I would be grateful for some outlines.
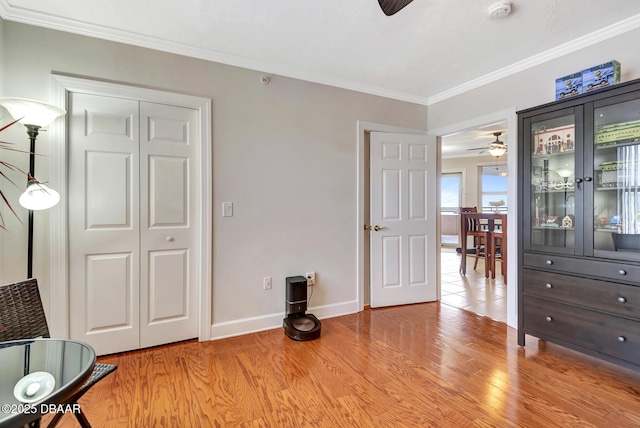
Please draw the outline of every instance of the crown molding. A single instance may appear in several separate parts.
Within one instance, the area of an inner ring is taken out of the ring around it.
[[[58,16],[48,15],[9,5],[6,0],[0,0],[0,17],[7,20],[51,29],[150,49],[258,71],[311,82],[373,95],[422,105],[426,105],[427,98],[408,93],[401,92],[329,76],[304,70],[278,65],[264,61],[259,61],[249,58],[196,47],[163,39],[77,21]]]
[[[640,28],[640,14],[639,14],[579,38],[573,40],[541,53],[470,81],[427,98],[427,106],[437,103],[515,74],[520,72],[566,55],[633,30]]]
[[[299,69],[294,69],[263,61],[259,61],[249,58],[196,47],[135,33],[71,20],[63,17],[47,15],[11,5],[5,0],[0,0],[0,17],[7,20],[116,42],[195,58],[311,82],[416,104],[429,106],[515,74],[544,63],[622,34],[640,28],[640,14],[631,17],[599,30],[475,79],[430,97],[396,91]]]

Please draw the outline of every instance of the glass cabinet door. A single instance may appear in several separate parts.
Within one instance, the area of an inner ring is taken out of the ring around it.
[[[530,158],[530,185],[529,200],[530,211],[528,223],[529,247],[549,251],[574,254],[576,250],[576,134],[575,114],[571,114],[539,120],[532,118],[530,128],[529,142]]]
[[[640,99],[599,107],[595,106],[593,113],[594,126],[593,163],[594,178],[593,195],[593,247],[595,255],[634,260],[640,259]]]

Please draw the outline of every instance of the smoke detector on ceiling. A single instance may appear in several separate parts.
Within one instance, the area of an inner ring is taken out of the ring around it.
[[[492,4],[488,7],[487,11],[489,18],[495,20],[502,19],[508,16],[511,12],[511,1],[497,1]]]

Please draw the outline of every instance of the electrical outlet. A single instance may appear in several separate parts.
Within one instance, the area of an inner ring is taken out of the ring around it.
[[[305,276],[307,280],[307,284],[308,286],[312,286],[315,285],[316,276],[315,272],[307,272]]]
[[[272,288],[272,277],[264,277],[263,280],[263,289],[266,290],[271,290]]]

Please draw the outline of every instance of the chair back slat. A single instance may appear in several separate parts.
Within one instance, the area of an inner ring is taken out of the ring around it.
[[[466,218],[466,222],[462,226],[469,232],[481,231],[481,227],[478,219],[472,218]],[[477,213],[477,207],[460,207],[459,213]]]
[[[50,335],[36,279],[28,279],[28,280],[6,285],[0,286],[0,341],[31,339],[40,337],[49,338]]]

